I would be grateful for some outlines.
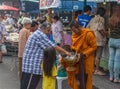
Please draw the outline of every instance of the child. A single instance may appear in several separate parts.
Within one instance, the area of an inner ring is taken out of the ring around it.
[[[70,69],[72,70],[67,70],[68,65],[67,64],[62,57],[65,57],[66,55],[62,53],[61,52],[61,56],[62,56],[60,60],[61,63],[66,70],[68,77],[68,82],[69,86],[73,89],[79,89],[79,83],[76,77],[76,75],[77,75],[79,70],[78,70],[80,63],[79,65],[79,61],[78,63],[76,62],[75,66],[74,64],[75,70]],[[72,53],[73,52],[75,51],[73,50],[72,50],[70,46],[68,45],[66,45],[62,47],[63,49],[67,50],[67,51]]]
[[[42,66],[43,72],[43,78],[42,85],[42,89],[55,89],[56,82],[55,82],[57,74],[57,70],[55,66],[56,56],[56,52],[54,48],[55,47],[50,47],[52,46],[48,47],[44,50],[44,57]]]

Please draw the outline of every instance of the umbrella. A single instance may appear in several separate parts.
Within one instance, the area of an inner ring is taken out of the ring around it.
[[[11,6],[5,5],[1,5],[0,8],[0,10],[13,10],[18,11],[19,9]]]

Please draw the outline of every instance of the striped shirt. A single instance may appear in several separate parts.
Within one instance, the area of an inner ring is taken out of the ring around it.
[[[28,39],[27,43],[26,44],[25,50],[23,56],[22,71],[22,72],[34,74],[41,75],[42,73],[40,66],[42,62],[43,58],[43,52],[46,47],[51,46],[55,46],[57,45],[53,43],[48,39],[47,35],[46,35],[39,29],[33,33]]]

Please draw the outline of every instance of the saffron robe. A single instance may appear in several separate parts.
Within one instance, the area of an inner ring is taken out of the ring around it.
[[[87,80],[86,89],[92,89],[92,74],[94,62],[94,53],[97,47],[96,42],[96,38],[93,31],[86,28],[82,28],[81,32],[78,34],[72,33],[72,44],[71,48],[77,52],[78,53],[84,53],[85,55],[85,60],[84,58],[85,62],[84,64],[85,66],[85,73],[88,74]],[[79,89],[79,85],[76,78],[76,74],[78,74],[79,69],[79,65],[81,64],[77,63],[73,66],[76,67],[76,70],[72,71],[67,71],[68,77],[68,84],[74,89]],[[68,66],[65,62],[63,58],[61,61],[61,62],[65,68]]]

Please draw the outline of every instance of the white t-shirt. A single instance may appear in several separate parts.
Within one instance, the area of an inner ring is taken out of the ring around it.
[[[61,33],[63,30],[63,26],[61,22],[60,21],[56,21],[58,22],[52,24],[52,30],[53,38],[56,43],[61,43],[62,41],[62,37]]]

